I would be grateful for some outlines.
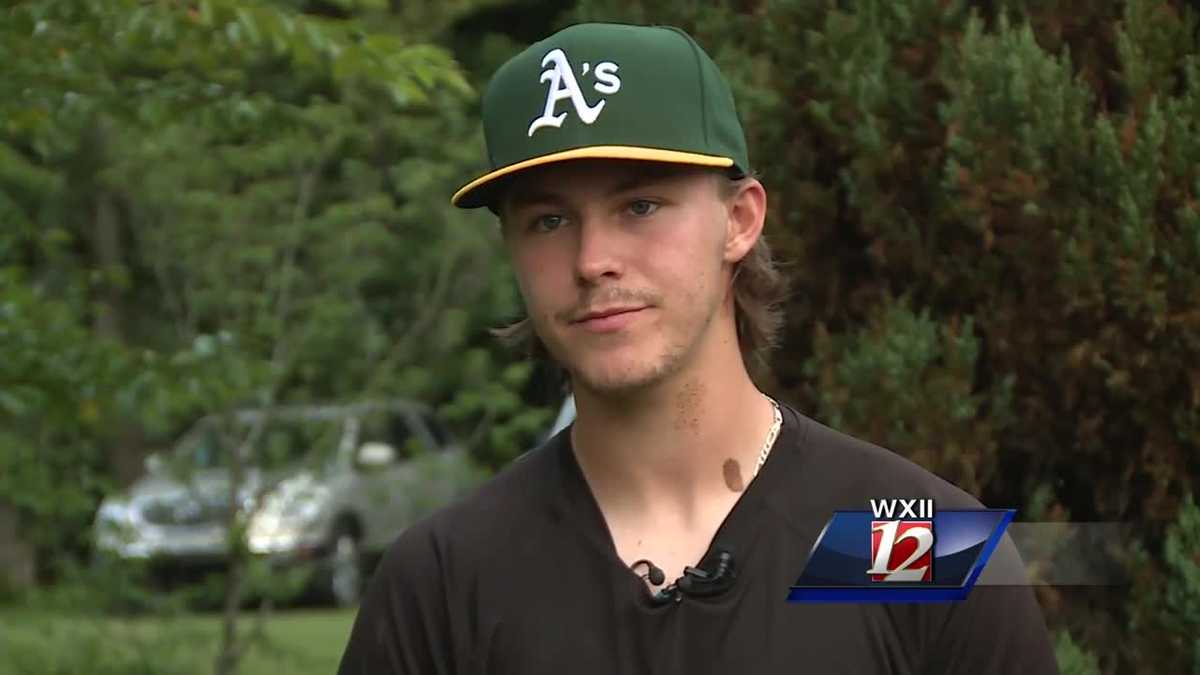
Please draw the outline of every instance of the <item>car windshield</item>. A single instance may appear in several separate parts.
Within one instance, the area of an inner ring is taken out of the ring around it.
[[[250,454],[249,464],[266,469],[273,469],[309,460],[318,461],[324,456],[332,453],[337,446],[341,433],[341,420],[319,419],[275,419],[268,422],[262,431]],[[228,466],[231,451],[248,437],[252,429],[252,422],[240,421],[226,428],[211,420],[185,440],[180,450],[180,459],[195,469],[210,469]]]

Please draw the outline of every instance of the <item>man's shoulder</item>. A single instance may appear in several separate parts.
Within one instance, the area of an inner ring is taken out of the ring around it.
[[[474,490],[412,524],[395,539],[386,557],[410,559],[433,555],[440,558],[453,553],[457,559],[476,554],[485,556],[497,546],[511,544],[514,540],[544,525],[552,505],[552,491],[556,484],[558,438],[554,437],[538,447],[528,451],[492,476]]]
[[[801,455],[794,480],[801,482],[809,496],[806,500],[811,504],[813,496],[835,508],[867,508],[869,500],[875,498],[933,498],[938,508],[977,508],[982,505],[975,497],[921,466],[893,451],[834,429],[796,412],[804,431],[796,449]]]

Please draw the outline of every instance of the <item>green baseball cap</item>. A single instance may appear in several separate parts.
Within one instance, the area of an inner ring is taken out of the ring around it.
[[[590,158],[627,159],[726,168],[738,175],[749,171],[747,146],[730,90],[715,63],[689,35],[678,28],[604,23],[572,25],[533,45],[506,62],[491,79],[482,99],[482,114],[490,170],[455,192],[451,203],[462,208],[493,207],[502,180],[526,169],[561,161]]]

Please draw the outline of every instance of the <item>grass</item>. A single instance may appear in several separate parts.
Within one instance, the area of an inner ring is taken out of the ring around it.
[[[185,675],[212,673],[222,623],[218,614],[190,614],[174,617],[118,618],[14,609],[0,609],[0,675],[132,674]],[[243,675],[283,673],[327,675],[335,672],[355,615],[353,610],[294,610],[277,612],[267,620],[264,643],[255,645],[244,658],[239,672]],[[254,617],[248,613],[238,625],[248,628]]]

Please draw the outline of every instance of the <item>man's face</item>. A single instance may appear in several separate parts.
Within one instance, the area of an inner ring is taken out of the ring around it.
[[[728,210],[712,171],[640,162],[609,160],[580,160],[527,171],[512,182],[501,207],[504,232],[531,321],[552,356],[570,372],[575,383],[598,392],[617,392],[648,386],[682,369],[708,336],[725,298],[729,280],[726,240]]]

